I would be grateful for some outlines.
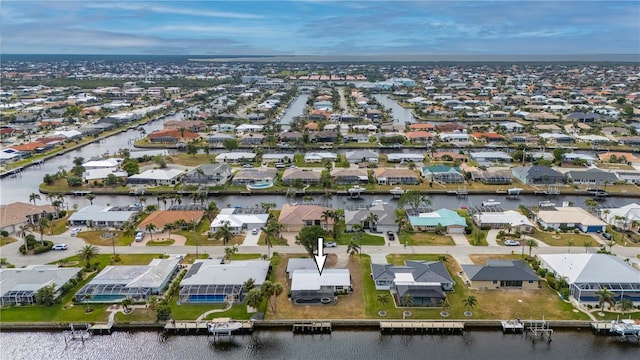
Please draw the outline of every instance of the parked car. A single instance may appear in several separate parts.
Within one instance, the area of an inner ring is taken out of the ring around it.
[[[603,238],[605,238],[606,240],[610,240],[612,239],[612,235],[609,233],[605,232],[602,234]]]
[[[505,246],[520,246],[520,243],[518,241],[514,240],[505,240],[504,243]]]
[[[324,247],[331,247],[329,248],[337,247],[337,243],[335,242],[326,242],[328,243],[324,243]]]
[[[253,168],[253,165],[251,164],[245,164],[244,163],[243,168]]]
[[[389,241],[394,241],[395,239],[395,235],[393,231],[387,231],[387,236],[388,234]]]
[[[71,229],[70,235],[73,236],[77,236],[77,235],[81,230],[81,228],[75,228]]]
[[[257,228],[253,228],[255,229],[251,229],[253,230],[251,231],[252,235],[257,235],[259,230]]]
[[[142,232],[138,232],[135,236],[134,240],[137,242],[138,242],[142,241],[144,237],[144,233]]]
[[[52,250],[67,250],[68,248],[66,244],[55,244],[54,246],[53,244]]]

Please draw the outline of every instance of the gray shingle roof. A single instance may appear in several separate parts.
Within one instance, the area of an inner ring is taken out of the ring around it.
[[[499,260],[488,260],[486,265],[481,266],[477,265],[462,265],[463,269],[471,281],[538,281],[540,279],[524,260],[509,261]]]

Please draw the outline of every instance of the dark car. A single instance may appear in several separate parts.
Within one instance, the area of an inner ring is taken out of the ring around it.
[[[395,235],[393,231],[387,231],[387,236],[388,234],[389,241],[394,241],[395,239]]]
[[[604,232],[606,233],[603,233],[602,235],[605,239],[610,240],[612,239],[612,235],[608,233]]]

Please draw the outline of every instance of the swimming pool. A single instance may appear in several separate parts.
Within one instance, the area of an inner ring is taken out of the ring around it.
[[[271,182],[267,183],[259,183],[247,185],[247,188],[250,189],[264,189],[269,188],[274,186],[275,185]]]

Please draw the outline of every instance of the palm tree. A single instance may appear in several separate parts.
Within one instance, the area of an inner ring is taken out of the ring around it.
[[[357,244],[352,240],[348,246],[347,251],[347,253],[351,256],[355,255],[360,253],[360,246]]]
[[[388,294],[380,294],[378,295],[377,296],[377,301],[380,305],[380,306],[384,308],[385,306],[389,304],[390,300],[390,298]]]
[[[36,205],[36,200],[40,200],[41,198],[39,194],[35,193],[31,193],[29,196],[29,202],[33,202],[34,206]]]
[[[83,260],[86,262],[86,268],[90,268],[90,260],[97,256],[99,252],[99,248],[96,247],[92,245],[87,245],[78,251],[78,252]]]
[[[445,317],[449,315],[447,311],[450,307],[450,305],[447,299],[445,297],[440,303],[440,307],[442,308],[441,315],[441,316]]]
[[[272,304],[272,308],[273,314],[276,314],[277,310],[277,297],[282,294],[282,293],[284,289],[281,283],[277,282],[273,284],[273,295],[275,298]]]
[[[234,247],[225,247],[224,252],[225,250],[225,257],[224,255],[225,260],[230,260],[231,256],[235,254],[236,250]]]
[[[153,239],[152,234],[156,229],[156,226],[152,223],[150,223],[145,226],[145,230],[150,233],[150,239]]]
[[[585,205],[589,208],[592,213],[596,211],[595,210],[599,205],[598,201],[594,200],[596,199],[589,198],[584,201]]]
[[[43,247],[44,245],[44,238],[43,240],[44,229],[49,226],[49,222],[46,218],[46,217],[43,216],[39,218],[37,225],[40,235],[40,240]]]
[[[328,220],[333,218],[334,212],[333,210],[327,209],[322,212],[321,219],[324,220],[325,220],[326,226],[327,230],[328,228]],[[335,232],[334,235],[335,237]]]
[[[405,307],[410,307],[414,305],[414,302],[411,294],[407,294],[402,298],[402,302]]]
[[[471,295],[461,300],[464,306],[465,306],[466,310],[464,314],[466,316],[471,316],[472,314],[471,310],[473,307],[477,305],[477,299],[475,296]]]
[[[602,313],[604,309],[603,306],[605,302],[609,304],[611,308],[612,307],[615,306],[616,302],[614,296],[616,295],[605,287],[600,290],[597,291],[595,295],[598,299],[600,309],[601,309],[600,313]]]
[[[96,197],[96,195],[92,193],[90,193],[85,196],[85,197],[89,202],[90,200],[90,205],[93,205],[93,201]]]
[[[533,248],[538,248],[538,242],[534,239],[528,239],[526,244],[529,248],[529,257],[531,257],[531,253]]]
[[[337,227],[339,223],[343,218],[343,214],[339,212],[334,210],[332,218],[333,220],[332,231],[334,235],[334,239],[337,241],[340,237],[340,233],[337,231]]]
[[[164,225],[163,230],[164,231],[168,231],[168,238],[170,239],[171,237],[171,233],[172,231],[177,229],[177,225],[174,223],[168,223]]]
[[[587,254],[589,249],[592,245],[594,243],[590,240],[584,240],[583,245],[585,247],[585,251]]]
[[[125,314],[126,313],[128,313],[130,309],[129,310],[129,306],[133,304],[133,300],[129,297],[127,297],[121,301],[121,305],[123,306]]]
[[[368,222],[370,231],[371,230],[374,230],[376,225],[379,220],[379,216],[376,214],[371,212],[365,219],[366,222]]]
[[[633,301],[627,298],[622,298],[619,304],[623,313],[633,308]]]
[[[223,239],[223,245],[225,246],[233,239],[234,235],[232,232],[229,221],[225,221],[216,231],[214,234],[214,238],[217,240]]]

